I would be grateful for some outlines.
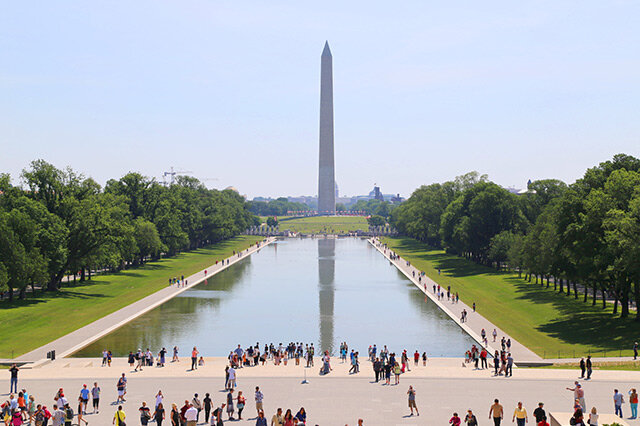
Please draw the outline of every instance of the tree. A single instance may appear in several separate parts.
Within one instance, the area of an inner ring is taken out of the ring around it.
[[[367,219],[368,225],[371,227],[380,227],[385,225],[386,223],[384,217],[377,215],[373,215],[368,218]]]
[[[275,218],[273,217],[268,217],[266,221],[267,226],[272,227],[273,227],[277,226],[277,222]]]
[[[136,253],[140,263],[143,263],[145,257],[150,256],[153,258],[157,258],[164,248],[155,224],[140,217],[138,217],[134,222],[134,236],[137,249]]]

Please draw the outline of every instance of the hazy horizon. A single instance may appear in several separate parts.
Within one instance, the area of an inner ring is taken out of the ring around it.
[[[65,1],[33,5],[19,2],[7,3],[0,18],[0,48],[2,52],[0,112],[0,172],[10,173],[15,181],[32,160],[41,158],[61,168],[69,166],[102,184],[133,170],[162,181],[162,173],[173,167],[189,171],[209,187],[223,189],[230,185],[249,197],[317,195],[320,56],[326,39],[333,53],[336,179],[342,195],[367,194],[376,182],[384,193],[398,193],[407,198],[419,185],[445,181],[475,169],[503,187],[525,187],[527,180],[557,178],[571,184],[588,169],[620,152],[640,157],[640,79],[639,28],[636,23],[640,4],[626,1],[598,2],[478,3],[440,4],[324,1],[320,3],[193,1],[175,3],[144,1],[132,3],[99,1],[84,3]]]

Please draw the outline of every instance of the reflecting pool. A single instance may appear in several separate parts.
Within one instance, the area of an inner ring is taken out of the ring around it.
[[[365,354],[369,344],[387,345],[390,350],[398,352],[405,348],[411,353],[417,349],[431,356],[461,356],[473,342],[448,316],[443,313],[418,289],[364,239],[347,238],[343,239],[285,239],[270,245],[176,297],[118,329],[79,352],[75,356],[99,357],[103,348],[110,349],[115,356],[124,356],[131,350],[150,348],[156,353],[162,347],[170,348],[177,345],[184,356],[195,344],[203,356],[225,356],[240,343],[243,347],[259,342],[263,347],[265,343],[313,342],[316,347],[336,353],[341,341]]]

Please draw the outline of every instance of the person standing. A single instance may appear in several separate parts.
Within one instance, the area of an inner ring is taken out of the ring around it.
[[[377,359],[373,362],[373,367],[375,378],[375,379],[376,384],[379,380],[382,367],[381,363],[379,358],[375,358]]]
[[[122,405],[119,405],[113,419],[112,424],[116,426],[124,426],[125,424],[126,415],[123,410]]]
[[[196,347],[194,346],[192,351],[191,358],[191,370],[197,369],[197,360],[199,352],[198,352]]]
[[[238,413],[238,420],[242,420],[242,417],[241,417],[243,409],[244,409],[246,401],[245,397],[243,395],[242,391],[238,391],[238,394],[236,399],[237,403]]]
[[[509,377],[512,376],[512,371],[513,363],[514,361],[512,356],[511,353],[509,353],[506,360],[507,364],[507,367],[505,373],[505,377]]]
[[[498,399],[494,399],[494,404],[490,407],[489,416],[490,419],[493,419],[494,425],[495,426],[500,426],[504,413],[502,405],[500,404]]]
[[[9,393],[15,392],[16,394],[18,391],[18,373],[19,369],[15,363],[13,363],[9,370],[10,374],[10,391]]]
[[[592,407],[592,409],[589,415],[589,417],[587,423],[591,426],[598,426],[598,419],[599,415],[597,413],[596,407]]]
[[[193,405],[194,404],[189,404],[189,408],[185,411],[186,426],[196,426],[197,423],[198,411]]]
[[[636,360],[638,356],[638,343],[636,342],[634,342],[633,348],[634,356],[634,360]]]
[[[408,398],[408,405],[411,411],[411,416],[413,416],[413,411],[415,408],[416,412],[416,415],[419,416],[419,412],[416,403],[415,396],[416,398],[416,393],[412,386],[409,386],[409,388],[407,392]]]
[[[228,416],[228,420],[232,420],[233,419],[234,407],[234,398],[233,393],[234,389],[230,387],[227,397],[226,409]]]
[[[91,391],[93,410],[94,413],[99,413],[100,390],[100,388],[97,383],[98,382],[94,382],[94,385]]]
[[[623,418],[623,415],[621,407],[624,402],[623,394],[619,393],[617,389],[614,389],[614,393],[613,398],[614,403],[615,415],[617,415],[621,418]]]
[[[54,413],[52,413],[52,426],[63,426],[65,417],[65,415],[62,409],[62,407],[59,407],[55,404],[53,405]]]
[[[579,361],[579,366],[581,371],[581,375],[580,378],[584,378],[586,369],[586,366],[584,358],[581,358],[580,363]]]
[[[492,333],[493,338],[493,342],[496,342],[497,334],[497,329],[496,331],[495,327]]]
[[[237,386],[236,383],[236,371],[232,365],[230,368],[229,366],[228,372],[227,389],[231,390]],[[229,408],[227,404],[227,409]]]
[[[264,397],[258,386],[256,386],[255,391],[255,401],[257,413],[258,414],[262,411],[263,413],[263,399]]]
[[[528,422],[528,418],[526,410],[523,406],[522,402],[518,402],[517,407],[515,408],[512,420],[513,423],[517,418],[517,426],[524,426]]]
[[[637,416],[638,398],[638,394],[635,388],[632,388],[629,392],[629,400],[631,411],[631,418],[636,420]]]
[[[199,394],[195,393],[191,403],[194,409],[195,408],[197,411],[196,422],[199,422],[199,415],[202,409],[202,404],[198,397],[198,395]]]

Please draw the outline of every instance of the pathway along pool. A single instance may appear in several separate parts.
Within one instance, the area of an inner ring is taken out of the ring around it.
[[[429,356],[462,356],[473,343],[472,339],[445,314],[441,311],[364,239],[348,238],[344,239],[285,239],[268,246],[202,283],[132,321],[77,353],[75,357],[98,357],[104,348],[111,350],[115,356],[125,356],[131,350],[150,348],[156,354],[161,347],[172,348],[175,344],[185,356],[195,344],[203,356],[225,356],[240,343],[244,347],[259,342],[263,347],[265,343],[313,342],[316,348],[328,349],[335,354],[342,340],[365,355],[369,345],[376,344],[380,348],[386,344],[391,351],[426,351]]]

